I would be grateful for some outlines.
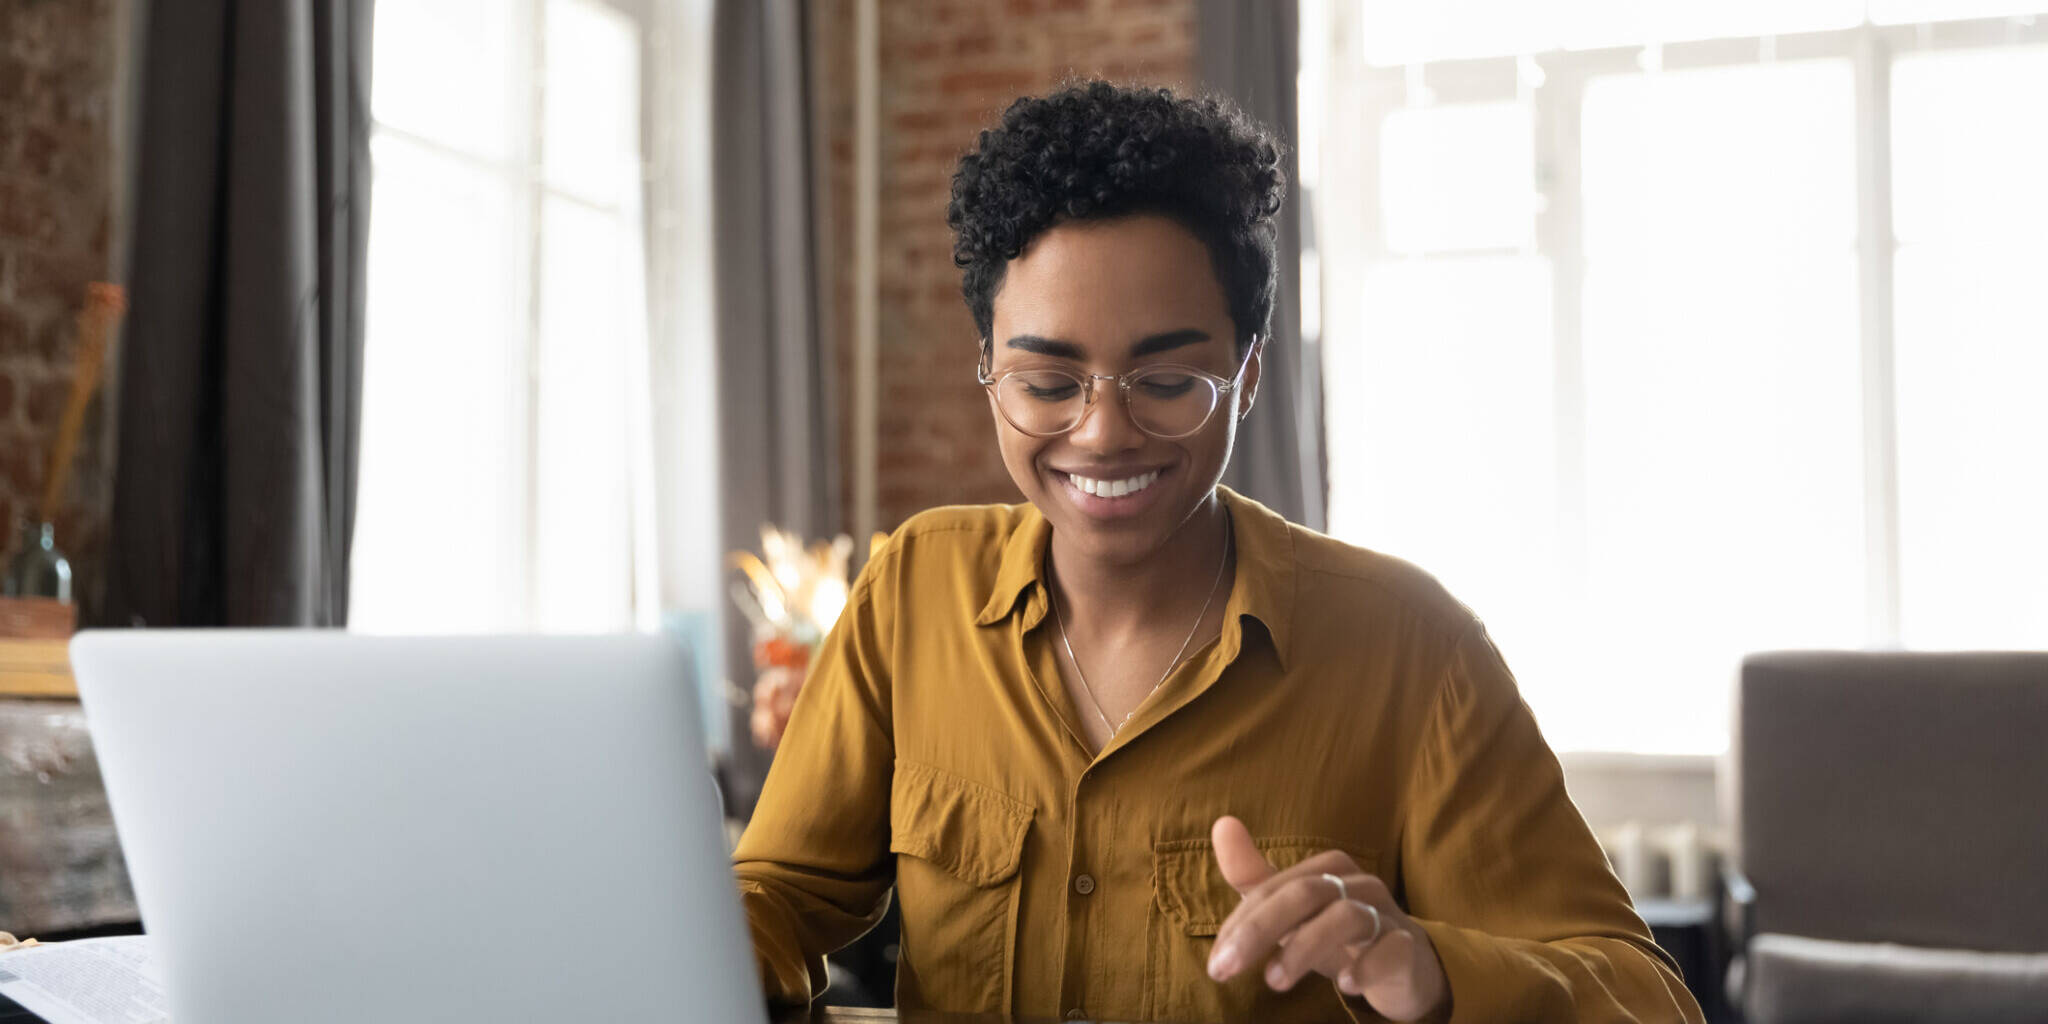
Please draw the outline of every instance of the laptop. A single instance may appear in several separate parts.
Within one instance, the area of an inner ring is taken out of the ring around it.
[[[146,931],[164,968],[174,1021],[219,1024],[343,1021],[766,1021],[765,1005],[736,891],[683,651],[662,637],[373,638],[332,631],[131,630],[81,633],[70,646],[73,666]]]

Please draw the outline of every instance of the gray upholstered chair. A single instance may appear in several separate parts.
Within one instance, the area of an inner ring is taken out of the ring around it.
[[[1740,868],[1752,893],[1738,997],[1751,1024],[2048,1021],[2048,653],[1862,653],[1800,652],[1751,655],[1742,667],[1735,746]]]

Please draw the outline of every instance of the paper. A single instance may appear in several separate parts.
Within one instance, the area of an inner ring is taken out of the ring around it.
[[[0,992],[51,1024],[166,1024],[170,1019],[160,966],[152,959],[147,936],[125,936],[34,946],[0,954]]]

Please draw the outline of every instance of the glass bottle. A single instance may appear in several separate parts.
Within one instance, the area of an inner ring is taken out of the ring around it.
[[[54,545],[54,525],[47,522],[23,524],[19,549],[8,564],[4,582],[4,595],[11,597],[37,597],[54,598],[65,603],[71,603],[72,574],[70,565]]]

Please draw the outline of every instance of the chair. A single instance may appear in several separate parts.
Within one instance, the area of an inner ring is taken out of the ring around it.
[[[1734,757],[1741,874],[1733,891],[1749,890],[1738,998],[1751,1024],[2048,1021],[2048,653],[1894,653],[1784,652],[1753,655],[1742,664]]]

